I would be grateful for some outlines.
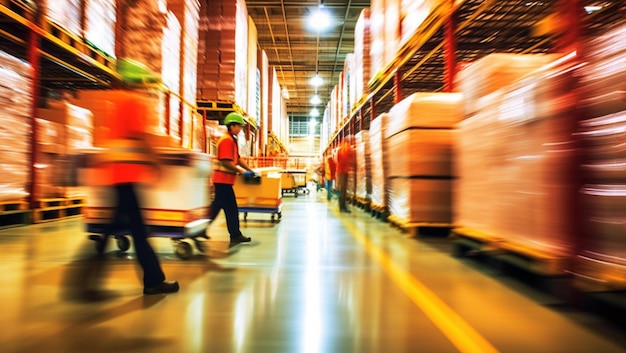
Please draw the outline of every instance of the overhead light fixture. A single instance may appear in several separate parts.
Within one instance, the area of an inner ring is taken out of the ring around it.
[[[318,32],[322,32],[328,29],[331,25],[331,18],[329,13],[322,3],[316,8],[312,11],[308,18],[308,24],[309,28]]]
[[[588,14],[592,14],[594,12],[598,11],[602,9],[602,6],[585,6],[584,8],[587,13]]]
[[[315,94],[311,99],[310,101],[312,103],[310,104],[317,105],[321,103],[321,99],[320,99],[319,95]]]
[[[288,100],[290,99],[289,92],[286,87],[284,87],[281,92],[281,94],[283,98],[283,99]]]
[[[310,82],[312,86],[317,87],[321,86],[324,82],[324,81],[320,75],[318,74],[316,74],[311,80]]]
[[[318,109],[317,108],[313,108],[310,113],[311,117],[318,117],[320,114]]]

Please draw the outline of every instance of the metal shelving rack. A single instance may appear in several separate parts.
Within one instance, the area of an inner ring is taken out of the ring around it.
[[[387,112],[396,103],[415,92],[454,92],[454,81],[459,64],[472,62],[494,52],[529,54],[547,53],[568,45],[576,45],[581,33],[571,26],[560,37],[553,31],[542,31],[538,28],[557,13],[561,21],[584,28],[585,35],[593,35],[604,32],[623,21],[625,9],[620,1],[608,1],[605,8],[585,17],[574,10],[595,3],[590,0],[567,0],[545,1],[513,0],[441,0],[421,26],[398,51],[395,58],[368,83],[369,93],[360,98],[352,109],[350,115],[329,140],[327,151],[338,146],[344,137],[369,128],[370,121],[383,112]],[[547,23],[548,28],[553,23]]]

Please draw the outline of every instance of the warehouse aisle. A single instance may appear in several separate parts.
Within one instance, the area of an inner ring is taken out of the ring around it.
[[[78,219],[0,230],[2,285],[0,289],[1,316],[0,351],[4,353],[25,352],[117,352],[183,353],[202,352],[280,353],[471,352],[626,352],[626,342],[621,331],[598,318],[561,305],[559,301],[466,260],[450,257],[448,239],[411,239],[358,209],[347,215],[337,212],[335,203],[329,208],[324,196],[314,192],[304,197],[285,197],[282,222],[270,223],[268,214],[249,214],[243,233],[253,237],[253,242],[228,251],[225,225],[220,217],[212,227],[207,255],[196,254],[187,261],[176,258],[169,239],[152,239],[159,252],[167,277],[181,282],[181,292],[165,296],[142,296],[132,250],[122,255],[110,244],[103,267],[93,260],[93,245],[82,232],[82,220]],[[79,296],[77,289],[95,278],[102,278],[102,290],[99,295]]]

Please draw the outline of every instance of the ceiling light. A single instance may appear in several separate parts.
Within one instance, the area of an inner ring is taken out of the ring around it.
[[[322,85],[324,82],[324,81],[319,74],[317,74],[311,79],[310,83],[315,87],[318,87]]]
[[[317,108],[313,108],[310,113],[311,116],[314,117],[318,117],[320,114],[318,109]]]
[[[284,87],[281,92],[282,98],[286,100],[289,100],[290,99],[289,92],[286,87]]]
[[[308,24],[309,28],[320,32],[324,31],[330,27],[331,23],[331,18],[328,12],[322,4],[318,8],[312,11],[308,18]]]
[[[320,100],[319,94],[318,96],[317,94],[313,96],[310,101],[312,105],[317,105],[321,103],[321,98]]]
[[[602,9],[602,6],[585,6],[584,8],[588,15],[594,12]]]

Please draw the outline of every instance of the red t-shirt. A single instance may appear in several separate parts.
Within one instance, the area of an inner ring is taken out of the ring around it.
[[[345,174],[354,168],[355,159],[355,155],[354,151],[351,146],[347,143],[343,143],[340,147],[337,153],[336,174]]]
[[[238,164],[239,156],[238,150],[238,146],[235,138],[228,132],[221,137],[218,141],[217,146],[217,154],[215,158],[220,161],[223,160],[230,160],[236,165]],[[236,174],[234,173],[226,172],[216,169],[213,174],[213,183],[234,184],[236,179]]]

